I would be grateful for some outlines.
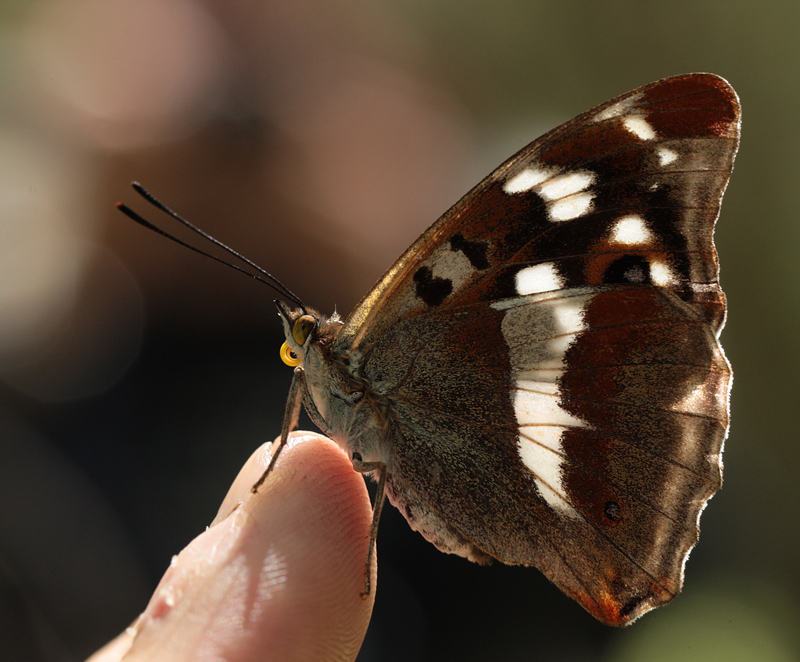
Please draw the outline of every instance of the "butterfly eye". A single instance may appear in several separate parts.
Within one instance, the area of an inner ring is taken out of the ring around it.
[[[287,342],[284,342],[280,349],[280,355],[281,359],[284,363],[290,367],[294,367],[300,364],[300,357],[290,348]]]
[[[292,337],[297,344],[302,347],[305,343],[312,330],[316,324],[316,319],[310,315],[303,315],[294,322],[292,333]]]

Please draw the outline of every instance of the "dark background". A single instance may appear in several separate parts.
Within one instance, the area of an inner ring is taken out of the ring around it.
[[[134,226],[112,208],[117,199],[140,205],[127,184],[137,178],[186,216],[277,275],[312,306],[346,313],[415,237],[492,168],[543,131],[617,94],[668,75],[707,70],[728,78],[743,100],[743,141],[716,235],[731,315],[722,339],[736,374],[723,488],[703,515],[703,539],[688,563],[686,589],[672,604],[622,632],[600,625],[532,569],[478,566],[434,550],[390,507],[381,526],[376,614],[359,660],[737,660],[780,661],[800,658],[797,401],[800,261],[798,257],[800,2],[607,2],[262,0],[255,2],[168,0],[21,0],[0,5],[0,649],[17,659],[78,660],[123,629],[141,611],[170,558],[209,523],[238,468],[255,448],[278,433],[290,372],[276,357],[282,337],[269,290]]]

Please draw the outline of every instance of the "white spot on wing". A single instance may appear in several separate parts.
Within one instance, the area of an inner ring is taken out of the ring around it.
[[[518,447],[518,452],[523,463],[534,475],[534,481],[540,494],[553,509],[573,517],[577,517],[577,513],[567,500],[566,490],[563,482],[562,457],[560,453],[560,441],[558,451],[549,449],[541,445],[534,440],[521,435]],[[560,428],[556,428],[560,433]]]
[[[453,292],[457,292],[477,271],[463,252],[452,250],[448,242],[435,249],[423,264],[431,270],[432,277],[449,280],[453,288]]]
[[[556,222],[571,220],[579,217],[590,211],[592,207],[593,194],[588,192],[583,192],[559,200],[550,204],[548,210],[550,220]]]
[[[516,385],[514,405],[518,425],[554,425],[583,427],[584,423],[560,407],[559,400],[560,396],[556,384],[550,383],[519,380]]]
[[[549,221],[557,222],[571,220],[588,212],[592,207],[594,194],[586,190],[595,182],[596,174],[588,170],[578,170],[570,172],[562,172],[556,168],[530,165],[506,181],[502,189],[509,194],[513,194],[532,191],[538,194],[547,205]]]
[[[595,181],[595,176],[592,171],[578,171],[570,172],[554,177],[542,185],[539,190],[539,194],[547,201],[558,200],[587,189]]]
[[[564,479],[565,459],[562,446],[562,435],[567,428],[585,427],[586,423],[562,407],[558,377],[563,374],[565,353],[585,327],[584,311],[591,295],[566,295],[562,293],[556,296],[545,293],[532,293],[526,297],[510,300],[507,305],[494,307],[505,312],[501,328],[508,347],[515,385],[513,396],[514,413],[519,430],[517,448],[520,459],[530,471],[538,492],[553,510],[570,517],[580,517],[568,500]],[[522,268],[523,282],[530,278],[530,289],[563,283],[552,262]]]
[[[652,241],[652,235],[648,229],[644,220],[640,215],[629,215],[621,218],[616,222],[612,228],[610,240],[615,243],[630,245],[645,244]]]
[[[656,137],[656,133],[652,126],[647,121],[645,118],[639,115],[629,115],[624,118],[623,123],[624,127],[630,132],[642,140],[650,140]]]
[[[553,509],[576,518],[577,513],[568,501],[564,479],[564,466],[565,460],[561,439],[564,430],[568,427],[581,427],[585,424],[560,407],[558,390],[555,384],[519,381],[516,390],[514,405],[518,423],[521,427],[518,442],[518,453],[523,464],[531,471],[540,494]]]
[[[553,311],[558,333],[563,334],[573,334],[578,333],[585,328],[584,313],[584,308],[580,305],[570,303],[567,301],[556,304]]]
[[[528,167],[523,170],[506,181],[502,189],[508,194],[513,194],[528,191],[550,178],[557,172],[556,170],[534,167]]]
[[[671,286],[676,284],[677,280],[672,270],[667,263],[661,260],[654,260],[650,266],[650,273],[652,282],[656,285],[663,287]]]
[[[548,342],[548,349],[551,354],[558,356],[560,365],[564,366],[564,357],[568,348],[575,339],[576,335],[582,331],[585,327],[582,307],[563,302],[553,306],[553,318],[557,335]]]
[[[664,166],[668,165],[672,163],[678,159],[678,153],[668,148],[664,147],[659,147],[657,151],[657,155],[659,160],[659,165]]]
[[[517,273],[515,279],[516,292],[520,295],[534,294],[556,290],[563,288],[564,282],[553,263],[543,263],[524,268]]]
[[[593,119],[593,121],[598,122],[615,118],[628,113],[633,105],[641,98],[642,94],[639,93],[628,97],[610,106],[596,115]]]
[[[569,290],[563,290],[528,295],[515,299],[508,299],[492,303],[492,308],[505,311],[501,326],[501,330],[507,345],[514,378],[535,381],[555,381],[564,367],[564,353],[579,333],[585,329],[584,310],[590,296],[576,297],[565,295]],[[550,377],[541,377],[543,370]]]
[[[557,425],[527,425],[520,428],[523,436],[527,441],[536,443],[541,446],[559,454],[563,454],[561,440],[562,433],[568,427]]]

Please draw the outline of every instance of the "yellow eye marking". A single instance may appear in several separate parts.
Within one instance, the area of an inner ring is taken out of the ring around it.
[[[299,356],[290,348],[287,342],[284,342],[280,349],[280,355],[281,359],[284,363],[290,367],[298,366],[301,360]]]

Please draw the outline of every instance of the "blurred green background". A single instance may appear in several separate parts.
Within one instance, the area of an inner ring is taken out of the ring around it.
[[[800,659],[800,493],[797,488],[800,295],[798,196],[800,165],[800,2],[673,1],[667,2],[368,0],[267,0],[233,3],[222,0],[19,0],[0,4],[0,643],[3,660],[78,660],[123,629],[142,609],[170,558],[209,523],[239,466],[257,446],[277,434],[290,373],[276,358],[282,336],[268,290],[136,227],[112,208],[117,200],[138,204],[127,184],[137,178],[192,220],[274,273],[313,307],[346,312],[419,233],[493,167],[548,128],[629,89],[669,75],[701,70],[721,74],[737,89],[743,104],[743,141],[716,234],[731,314],[722,340],[735,371],[724,486],[703,515],[701,542],[689,560],[683,595],[622,632],[601,626],[532,569],[477,566],[434,550],[391,508],[380,529],[378,606],[360,660],[459,660],[742,661],[777,662]]]

